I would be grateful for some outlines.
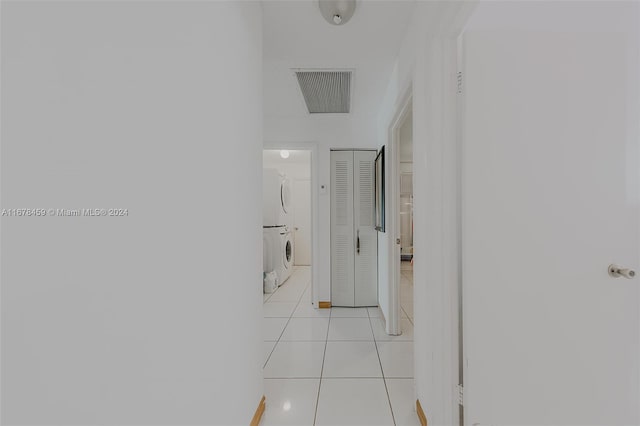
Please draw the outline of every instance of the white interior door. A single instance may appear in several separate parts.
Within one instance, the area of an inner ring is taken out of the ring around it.
[[[607,273],[608,264],[639,268],[638,93],[637,41],[631,45],[624,33],[501,31],[468,32],[465,36],[464,77],[465,117],[463,167],[464,344],[467,361],[465,372],[465,423],[477,425],[555,424],[639,424],[639,279],[611,278]]]
[[[375,228],[375,181],[374,176],[376,151],[354,151],[354,206],[355,210],[354,227],[356,242],[355,267],[355,306],[377,306],[377,232]]]
[[[293,183],[294,224],[294,261],[295,265],[311,265],[311,188],[309,179],[295,179]]]
[[[332,305],[349,307],[360,306],[377,306],[377,232],[375,228],[375,207],[374,198],[375,188],[374,181],[375,151],[331,151],[331,259],[332,263],[331,300]]]
[[[335,306],[354,306],[354,253],[355,249],[354,226],[354,207],[353,198],[354,194],[353,179],[353,151],[331,151],[331,303]]]

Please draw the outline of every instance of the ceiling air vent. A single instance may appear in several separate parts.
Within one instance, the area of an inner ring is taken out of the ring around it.
[[[295,71],[296,76],[308,110],[310,114],[323,113],[350,113],[351,78],[352,71]]]

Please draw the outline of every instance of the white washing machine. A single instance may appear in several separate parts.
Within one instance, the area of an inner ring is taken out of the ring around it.
[[[293,267],[293,241],[292,234],[288,227],[280,227],[279,235],[280,233],[280,254],[279,263],[281,267],[281,273],[279,274],[280,280],[280,284],[284,283],[291,275]]]
[[[263,226],[280,226],[284,225],[291,226],[292,212],[292,194],[291,181],[276,169],[263,169]]]
[[[282,285],[291,275],[293,267],[293,244],[291,232],[287,226],[273,226],[269,227],[263,227],[263,271],[267,273],[275,270],[278,277],[278,285]]]

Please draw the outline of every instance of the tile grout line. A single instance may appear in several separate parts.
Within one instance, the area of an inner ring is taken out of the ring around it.
[[[411,283],[411,290],[412,294],[411,301],[413,305],[414,300],[414,296],[415,290],[414,292],[413,273],[413,269],[411,269],[411,279],[410,277]],[[407,312],[402,305],[402,301],[400,305],[402,311],[410,322],[412,326],[415,326],[413,319],[409,316]],[[404,272],[406,271],[401,271],[401,276]],[[409,279],[409,278],[405,276],[405,278]],[[409,275],[408,272],[407,275]]]
[[[317,414],[318,410],[320,393],[322,384],[324,367],[325,360],[326,354],[326,350],[328,342],[328,337],[330,328],[331,320],[331,314],[332,312],[330,307],[329,319],[329,323],[327,329],[326,337],[321,370],[316,401],[316,404],[314,414],[313,426],[315,426],[317,418]]]
[[[276,340],[271,350],[266,358],[266,360],[264,361],[262,369],[264,370],[264,369],[275,349],[280,337],[278,337],[278,340]],[[263,322],[265,318],[264,315],[264,304],[266,304],[269,300],[279,289],[279,286],[267,299],[263,301]],[[264,372],[263,375],[263,380],[265,379],[264,376]],[[286,329],[286,324],[285,327]]]
[[[280,289],[280,286],[278,286],[274,292],[269,295],[266,299],[263,299],[263,305],[270,300],[272,296],[276,294]],[[298,271],[296,271],[292,273],[292,277],[296,272]]]
[[[266,366],[281,339],[281,338],[296,310],[306,290],[310,283],[307,283],[295,306],[287,320],[277,340],[268,356],[263,365],[263,371]],[[272,295],[276,293],[280,289],[278,288]],[[263,381],[264,379],[264,373],[263,375]],[[263,304],[267,302],[263,302]],[[263,308],[264,310],[264,305]],[[263,319],[264,321],[264,316]]]
[[[328,376],[323,379],[335,381],[348,380],[378,380],[382,379],[382,376]],[[314,379],[318,379],[318,377],[300,377],[298,378]],[[398,378],[394,377],[393,379],[405,379],[410,380],[405,377],[400,377]],[[296,379],[295,377],[291,379]]]
[[[385,387],[385,392],[386,392],[390,410],[391,411],[392,419],[394,426],[396,425],[395,417],[392,406],[388,389],[386,382],[386,379],[379,352],[375,335],[372,324],[371,317],[367,308],[367,312],[369,320],[371,331],[373,335],[374,343],[376,349],[376,353],[378,358],[382,375],[383,383]]]
[[[414,324],[412,320],[406,312],[406,311],[401,305],[401,309],[405,314],[407,318],[405,319],[408,319],[412,325],[413,327],[414,325]],[[402,318],[401,319],[402,321]]]
[[[295,313],[303,298],[305,293],[312,283],[309,281],[305,286],[305,287],[298,299],[297,302],[279,336],[272,350],[264,364],[263,369],[265,368],[277,346],[281,341],[282,337],[284,333]],[[314,416],[314,426],[315,424],[315,417],[317,414],[317,409],[319,397],[321,379],[322,375],[322,369],[321,370],[319,382],[318,393],[316,400],[316,406]],[[299,378],[286,377],[281,379],[288,380],[294,380]],[[263,375],[263,381],[274,378],[266,378],[265,379]],[[323,354],[323,362],[322,367],[323,369],[324,363],[324,352]],[[326,353],[326,338],[325,341],[325,347],[324,349]],[[328,327],[327,328],[327,337],[328,335]]]

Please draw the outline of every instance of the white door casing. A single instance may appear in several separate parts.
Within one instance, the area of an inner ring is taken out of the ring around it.
[[[311,265],[311,187],[309,179],[294,179],[293,184],[294,222],[294,261],[296,265]]]

